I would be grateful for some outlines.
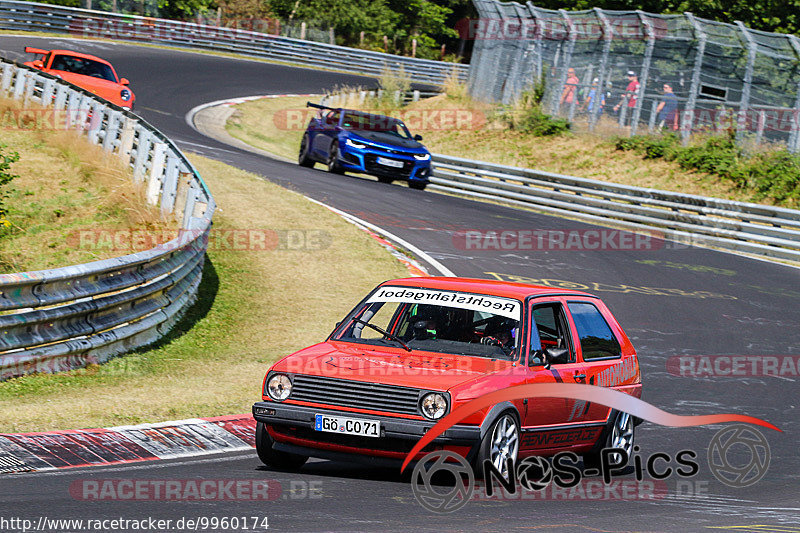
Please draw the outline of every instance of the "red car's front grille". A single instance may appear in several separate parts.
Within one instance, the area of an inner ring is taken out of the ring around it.
[[[319,376],[295,375],[290,399],[334,406],[356,408],[402,414],[419,415],[418,402],[422,391],[418,389],[399,386],[364,382]]]

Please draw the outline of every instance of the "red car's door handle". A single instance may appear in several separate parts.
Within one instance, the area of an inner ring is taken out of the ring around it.
[[[586,376],[586,374],[577,374],[573,377],[577,380],[585,380]]]

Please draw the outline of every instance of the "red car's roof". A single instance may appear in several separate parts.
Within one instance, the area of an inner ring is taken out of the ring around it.
[[[413,277],[386,281],[380,285],[391,285],[467,292],[519,299],[523,299],[529,296],[534,296],[554,294],[567,294],[571,295],[596,297],[588,293],[574,290],[556,288],[537,285],[492,280],[454,277]]]
[[[110,62],[99,57],[88,54],[67,50],[50,50],[49,53],[53,53],[61,55],[69,55],[81,58],[88,59],[103,63],[112,66]]]

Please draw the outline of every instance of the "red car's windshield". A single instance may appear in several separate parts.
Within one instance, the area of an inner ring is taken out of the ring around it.
[[[106,64],[86,58],[64,55],[56,55],[53,59],[50,69],[79,74],[102,79],[114,82],[118,81],[112,68]]]
[[[518,301],[505,298],[448,291],[414,288],[382,287],[354,311],[348,324],[340,332],[336,340],[386,346],[406,346],[412,350],[422,350],[461,355],[513,359],[518,349],[521,313],[521,306]],[[390,333],[385,335],[380,330]]]

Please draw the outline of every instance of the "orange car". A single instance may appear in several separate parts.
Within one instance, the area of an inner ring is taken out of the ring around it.
[[[128,86],[130,82],[125,78],[119,79],[113,67],[109,62],[95,56],[67,50],[45,50],[26,46],[25,52],[42,56],[24,64],[61,78],[93,93],[98,96],[126,109],[133,109],[135,96]]]

